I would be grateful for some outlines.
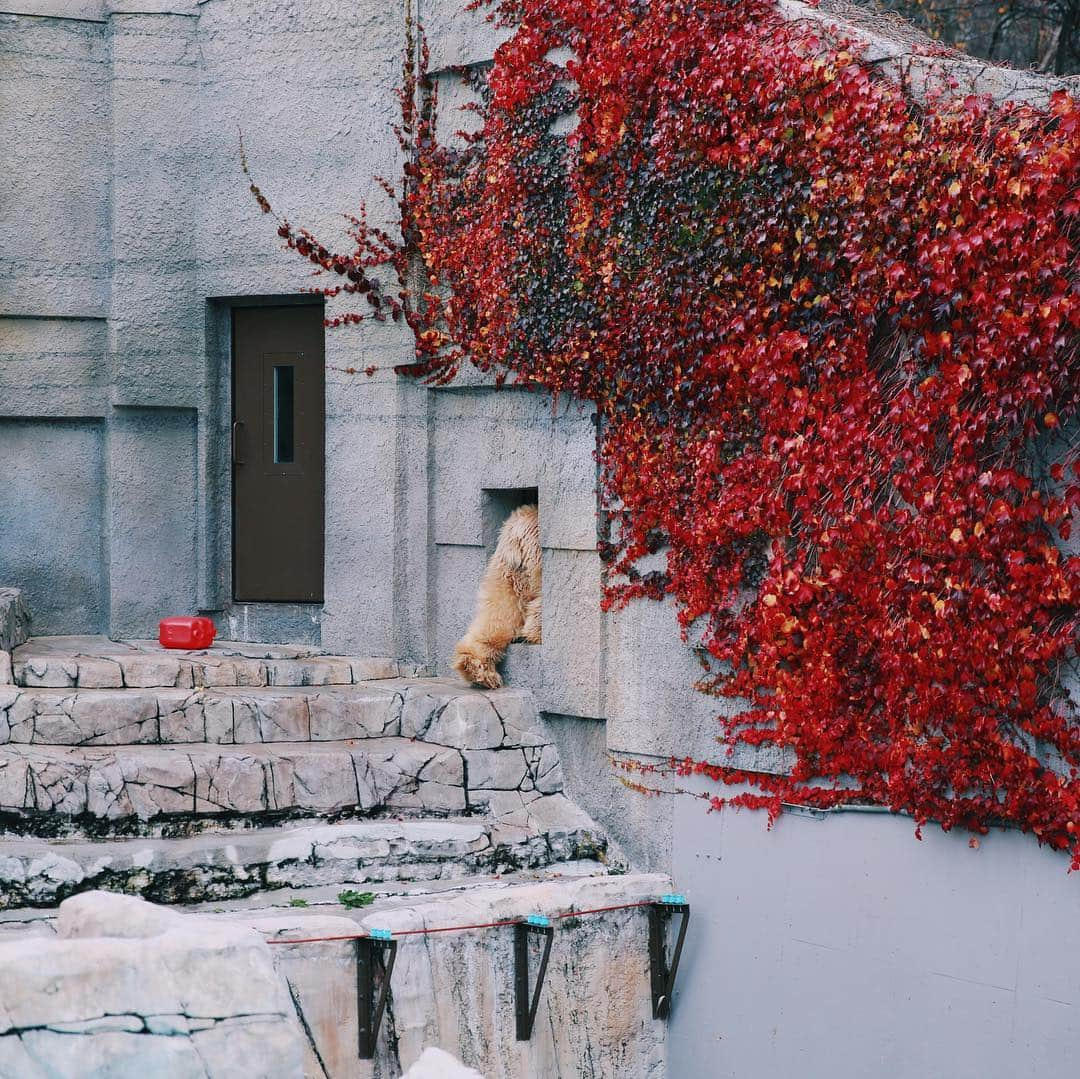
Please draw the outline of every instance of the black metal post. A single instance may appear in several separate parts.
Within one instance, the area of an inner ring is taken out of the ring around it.
[[[530,1041],[553,942],[553,927],[523,921],[514,926],[516,1036],[519,1041]],[[530,935],[539,935],[545,937],[545,945],[537,975],[535,990],[530,996],[529,987],[528,956]]]
[[[653,1017],[659,1019],[667,1018],[670,1013],[671,996],[681,956],[689,919],[689,904],[684,901],[660,901],[648,907],[649,931],[650,975]],[[678,913],[682,916],[674,951],[669,965],[666,956],[667,927],[672,915]]]
[[[387,1001],[392,973],[396,959],[397,941],[392,939],[378,939],[370,937],[356,939],[359,1054],[361,1060],[373,1059],[379,1030]],[[386,953],[386,962],[378,1002],[374,1000],[376,970],[379,953]]]

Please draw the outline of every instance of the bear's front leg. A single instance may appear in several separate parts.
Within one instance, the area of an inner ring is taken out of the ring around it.
[[[521,637],[530,644],[540,644],[542,639],[542,603],[541,596],[537,595],[526,604],[524,622],[521,633]]]
[[[479,591],[476,614],[466,633],[456,646],[453,666],[468,682],[492,689],[501,687],[502,681],[496,667],[507,647],[519,634],[524,619],[521,603],[503,566],[498,559],[493,559],[487,570]]]

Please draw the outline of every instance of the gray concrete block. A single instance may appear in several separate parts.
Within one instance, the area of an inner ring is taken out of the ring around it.
[[[0,460],[5,461],[5,481],[0,487],[0,581],[21,589],[34,615],[35,632],[98,632],[107,617],[102,558],[105,535],[104,508],[104,439],[102,425],[93,421],[58,421],[0,418]]]
[[[591,406],[566,401],[553,416],[550,397],[513,390],[470,389],[434,393],[433,448],[439,467],[433,477],[435,542],[449,544],[477,544],[483,542],[483,490],[503,488],[538,488],[542,545],[572,549],[596,549],[595,436]]]
[[[25,416],[103,416],[108,409],[108,370],[105,356],[107,336],[105,320],[96,318],[20,318],[0,316],[0,395],[8,412]]]

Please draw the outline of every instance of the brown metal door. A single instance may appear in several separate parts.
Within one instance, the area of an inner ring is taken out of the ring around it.
[[[325,391],[323,307],[319,306],[249,307],[233,308],[233,564],[234,598],[239,601],[321,602],[323,597],[324,547],[324,459]]]

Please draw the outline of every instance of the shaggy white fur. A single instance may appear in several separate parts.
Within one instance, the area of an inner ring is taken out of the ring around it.
[[[503,524],[495,551],[488,565],[479,589],[475,616],[466,633],[456,646],[453,665],[466,681],[488,688],[499,688],[503,683],[496,668],[508,645],[518,636],[531,643],[539,643],[541,639],[541,553],[539,539],[538,507],[524,506],[513,512]]]

